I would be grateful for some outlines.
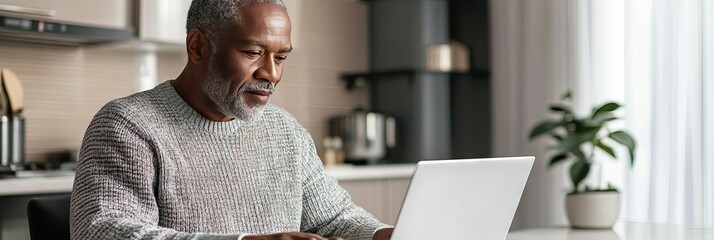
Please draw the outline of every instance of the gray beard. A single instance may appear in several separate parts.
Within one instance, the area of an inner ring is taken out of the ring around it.
[[[237,95],[230,94],[230,86],[231,82],[221,77],[212,65],[208,70],[208,75],[205,80],[203,86],[204,93],[216,104],[220,112],[228,116],[236,118],[240,120],[251,120],[258,116],[262,115],[265,105],[261,104],[249,105],[245,100],[244,95],[248,92],[263,89],[270,91],[269,99],[275,89],[275,86],[269,82],[252,79],[242,85]]]

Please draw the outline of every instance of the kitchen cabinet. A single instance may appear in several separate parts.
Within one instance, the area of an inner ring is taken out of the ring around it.
[[[386,209],[384,187],[382,181],[368,180],[370,181],[344,181],[339,183],[350,195],[352,201],[372,214],[376,217],[381,220],[385,218]]]
[[[188,11],[192,0],[104,0],[100,1],[90,0],[0,0],[0,14],[4,15],[25,17],[40,20],[71,23],[98,27],[124,29],[135,29],[135,38],[131,41],[118,45],[106,47],[111,50],[128,50],[136,52],[179,52],[184,50],[185,34],[185,25]]]
[[[385,192],[386,200],[386,210],[384,222],[392,225],[396,224],[397,218],[408,189],[410,181],[410,178],[405,178],[401,179],[394,179],[386,180],[386,194]]]
[[[395,224],[412,175],[415,168],[415,164],[390,164],[388,165],[381,165],[355,166],[346,165],[329,167],[325,169],[326,173],[337,180],[340,185],[350,194],[352,201],[374,215],[378,219],[383,222],[391,225]]]
[[[124,51],[144,53],[140,60],[142,68],[146,69],[148,80],[140,80],[140,82],[147,82],[143,85],[155,85],[158,80],[154,73],[157,67],[156,58],[158,53],[180,53],[185,52],[185,44],[186,32],[185,27],[188,11],[192,0],[130,0],[132,8],[127,13],[132,16],[131,26],[136,29],[136,36],[133,40],[120,44],[108,46],[103,48],[112,51]]]
[[[171,44],[184,45],[186,33],[185,26],[187,14],[192,0],[140,0],[135,4],[138,4],[138,21],[137,25],[140,40],[154,42]]]
[[[393,179],[354,180],[339,181],[339,183],[350,195],[354,203],[360,206],[372,214],[381,221],[387,224],[394,225],[396,221],[410,181],[410,178],[397,178]]]
[[[41,14],[29,14],[10,11],[0,11],[0,13],[7,15],[18,15],[54,21],[76,23],[105,27],[118,28],[126,28],[131,26],[130,12],[131,4],[131,0],[70,0],[0,0],[0,9],[15,9],[15,7],[23,8],[32,12],[38,12]],[[54,13],[52,17],[41,13]]]

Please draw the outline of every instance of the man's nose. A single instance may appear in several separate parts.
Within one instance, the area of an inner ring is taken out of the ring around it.
[[[277,65],[272,57],[267,57],[262,61],[262,65],[256,70],[255,75],[255,79],[262,80],[270,82],[276,85],[280,78],[280,74],[279,69]]]

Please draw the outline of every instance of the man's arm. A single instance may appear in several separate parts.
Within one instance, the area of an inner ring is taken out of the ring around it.
[[[155,170],[154,154],[146,135],[124,117],[107,110],[106,106],[93,120],[85,135],[79,161],[72,195],[70,224],[72,240],[89,239],[237,239],[239,235],[213,235],[181,232],[158,226],[159,218],[159,209],[156,202],[154,188],[156,175]]]
[[[303,169],[303,214],[301,231],[316,233],[325,236],[338,236],[350,240],[372,240],[374,235],[377,230],[388,227],[387,225],[380,222],[372,215],[352,202],[347,192],[339,186],[335,179],[326,175],[320,160],[316,153],[315,146],[307,131],[302,128],[301,140],[302,156],[301,162]]]

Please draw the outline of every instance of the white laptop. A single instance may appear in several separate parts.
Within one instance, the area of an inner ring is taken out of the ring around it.
[[[418,162],[398,217],[391,240],[431,240],[435,239],[458,240],[501,240],[506,238],[513,218],[535,158],[529,155],[525,157],[491,158],[454,160],[422,161]]]

